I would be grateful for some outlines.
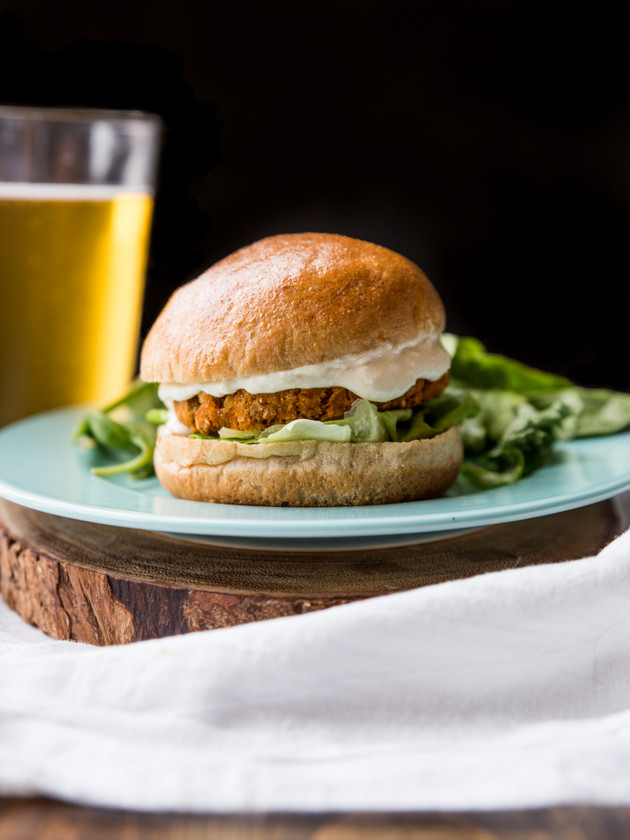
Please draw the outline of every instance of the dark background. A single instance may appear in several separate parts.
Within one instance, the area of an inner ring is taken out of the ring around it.
[[[0,102],[143,109],[161,114],[165,129],[143,324],[144,334],[171,290],[234,249],[268,234],[309,230],[336,232],[371,240],[399,251],[422,266],[444,297],[451,331],[479,336],[490,349],[569,376],[581,383],[630,390],[628,240],[630,217],[630,7],[626,4],[543,3],[479,0],[463,3],[319,0],[260,0],[253,2],[118,0],[91,5],[82,0],[0,0]]]

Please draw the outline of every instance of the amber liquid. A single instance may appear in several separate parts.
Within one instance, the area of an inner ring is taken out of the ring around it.
[[[43,410],[78,403],[105,404],[123,394],[135,372],[152,206],[152,196],[104,187],[53,185],[22,185],[0,184],[0,425]]]

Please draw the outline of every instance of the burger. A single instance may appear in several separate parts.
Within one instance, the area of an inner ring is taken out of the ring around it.
[[[175,497],[215,503],[281,506],[331,506],[381,504],[422,499],[443,495],[456,479],[462,463],[462,445],[458,424],[462,405],[445,391],[449,380],[450,357],[440,342],[446,316],[438,292],[416,264],[385,247],[340,235],[305,233],[267,237],[235,252],[175,291],[148,333],[141,352],[140,374],[143,381],[160,383],[158,393],[169,412],[158,433],[153,462],[161,484]]]

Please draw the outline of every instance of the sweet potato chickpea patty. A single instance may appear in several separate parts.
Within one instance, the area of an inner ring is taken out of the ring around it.
[[[259,430],[277,424],[284,424],[299,418],[323,421],[341,419],[357,398],[356,394],[342,387],[289,389],[273,393],[251,394],[242,389],[220,398],[202,392],[187,401],[175,401],[174,406],[178,419],[192,431],[207,435],[215,435],[223,427],[245,431]],[[450,377],[447,373],[435,381],[420,379],[401,397],[383,403],[375,403],[379,410],[385,410],[414,407],[440,394],[447,386]]]

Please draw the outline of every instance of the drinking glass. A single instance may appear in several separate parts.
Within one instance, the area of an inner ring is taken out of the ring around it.
[[[127,388],[135,372],[161,128],[158,116],[137,112],[0,106],[0,425],[43,410],[78,403],[104,404],[119,397]]]

